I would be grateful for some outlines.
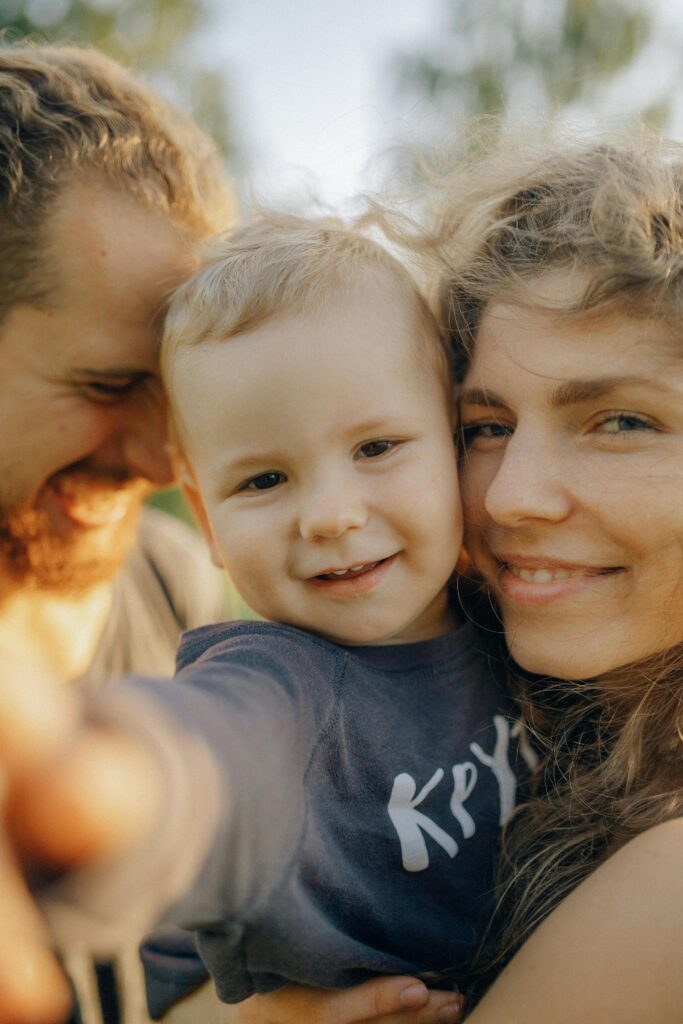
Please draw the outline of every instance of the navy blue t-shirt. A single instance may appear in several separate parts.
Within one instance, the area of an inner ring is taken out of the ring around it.
[[[198,948],[224,1002],[235,1002],[292,981],[325,987],[349,986],[381,973],[411,973],[434,983],[467,985],[469,967],[492,909],[492,884],[501,826],[514,807],[518,777],[526,774],[514,710],[481,647],[477,632],[467,624],[447,636],[415,644],[379,647],[342,647],[292,627],[243,621],[208,627],[185,634],[178,656],[178,674],[170,684],[147,681],[157,699],[210,743],[232,801],[231,815],[220,825],[201,881],[174,911],[173,918],[196,931]],[[144,950],[151,1013],[158,1018],[178,998],[197,987],[205,975],[191,951],[159,938]]]

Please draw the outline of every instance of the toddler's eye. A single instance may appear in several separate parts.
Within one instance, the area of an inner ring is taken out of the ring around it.
[[[386,439],[379,439],[379,440],[368,442],[362,445],[358,451],[358,456],[362,458],[372,459],[386,454],[397,446],[397,442]]]
[[[242,486],[241,490],[250,490],[263,491],[272,489],[286,480],[284,473],[274,471],[261,474],[245,482]]]

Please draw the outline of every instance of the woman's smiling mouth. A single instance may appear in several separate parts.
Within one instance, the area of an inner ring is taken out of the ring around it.
[[[570,597],[594,588],[624,571],[623,567],[617,566],[582,565],[548,558],[510,557],[506,558],[496,555],[500,567],[497,576],[497,585],[503,596],[513,602],[527,604],[544,604]]]

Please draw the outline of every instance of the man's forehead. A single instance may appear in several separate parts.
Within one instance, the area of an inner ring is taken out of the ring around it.
[[[71,310],[73,315],[101,322],[106,319],[117,322],[121,329],[152,332],[157,337],[161,318],[172,292],[195,268],[197,256],[194,241],[183,234],[163,211],[148,206],[114,188],[77,182],[70,185],[59,198],[46,231],[47,259],[53,259],[59,268],[50,299],[56,309]]]

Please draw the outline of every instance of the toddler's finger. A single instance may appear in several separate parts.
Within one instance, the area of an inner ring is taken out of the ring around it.
[[[2,919],[0,925],[0,1020],[5,1024],[58,1024],[66,1019],[71,1005],[71,998],[66,980],[50,948],[50,941],[43,921],[28,892],[11,850],[4,841],[0,839],[0,905],[2,909]]]
[[[31,773],[10,792],[6,807],[6,820],[12,831],[12,836],[22,852],[41,861],[69,866],[90,862],[99,857],[116,855],[131,842],[140,838],[155,820],[162,801],[162,782],[157,764],[150,753],[132,738],[98,727],[92,727],[80,733],[67,750],[37,776]]]

